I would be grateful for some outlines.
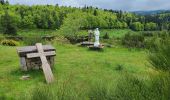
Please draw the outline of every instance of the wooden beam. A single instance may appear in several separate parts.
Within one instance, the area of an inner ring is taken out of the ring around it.
[[[36,45],[39,55],[40,53],[40,58],[42,62],[42,66],[44,74],[45,74],[45,78],[47,82],[48,83],[49,83],[53,82],[54,78],[49,64],[48,63],[48,62],[44,54],[44,51],[41,43],[37,43]]]
[[[37,52],[37,50],[36,46],[27,46],[25,47],[18,47],[17,50],[19,56],[22,57],[26,57],[26,54],[29,53]],[[50,45],[43,45],[43,49],[45,52],[50,51],[55,51],[56,49]]]
[[[40,57],[40,54],[38,53],[28,53],[27,56],[27,58],[33,58]],[[56,55],[55,51],[51,51],[47,52],[44,52],[44,56],[55,56]]]

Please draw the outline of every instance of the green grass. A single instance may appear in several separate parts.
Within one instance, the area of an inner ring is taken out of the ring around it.
[[[132,30],[128,29],[102,29],[101,32],[101,36],[102,36],[107,32],[111,38],[112,37],[121,38],[122,37],[129,32],[134,32]]]
[[[33,36],[39,36],[54,35],[59,34],[61,33],[57,33],[57,30],[52,30],[44,29],[46,30],[42,29],[30,29],[32,30],[28,29],[23,29],[25,30],[21,29],[19,30],[18,30],[17,34],[20,36],[30,37]],[[134,31],[133,31],[129,29],[101,29],[100,32],[101,34],[100,35],[101,37],[105,35],[106,31],[108,33],[110,38],[114,37],[116,38],[120,38],[122,37],[129,32],[131,33],[133,32],[134,34]],[[88,30],[82,30],[78,33],[81,35],[88,35]],[[2,37],[1,34],[0,37]]]
[[[118,79],[120,78],[122,73],[129,73],[133,74],[142,78],[147,77],[151,74],[155,72],[155,71],[145,65],[149,65],[147,61],[146,55],[145,51],[132,49],[134,50],[129,50],[125,48],[120,47],[110,48],[105,48],[103,52],[90,51],[86,48],[76,47],[78,46],[68,44],[62,45],[64,44],[53,44],[55,47],[57,51],[57,55],[55,59],[55,68],[53,71],[55,78],[56,82],[53,84],[61,83],[66,82],[64,81],[70,80],[73,86],[71,87],[75,87],[79,89],[85,89],[82,91],[87,91],[91,85],[101,82],[106,82],[109,84],[116,84]],[[29,93],[29,91],[39,85],[44,85],[45,81],[44,76],[42,71],[37,71],[21,72],[19,68],[19,59],[17,55],[16,48],[17,47],[0,46],[0,57],[1,55],[0,64],[0,93],[4,93],[8,98],[19,98],[21,94]],[[30,81],[29,79],[24,81],[19,79],[22,75],[27,75],[28,73],[31,77]],[[119,70],[118,66],[120,66],[121,64],[121,70]]]
[[[134,33],[135,32],[129,29],[99,29],[100,33],[100,35],[101,37],[105,35],[106,33],[107,32],[110,38],[114,37],[117,38],[121,38],[122,37],[129,32],[133,33],[132,32]],[[88,35],[88,30],[82,30],[78,33],[81,35]]]
[[[53,35],[54,32],[56,32],[56,30],[52,30],[42,29],[36,29],[32,30],[34,29],[28,30],[30,29],[25,29],[23,30],[18,30],[17,34],[21,36],[33,36],[37,35],[40,36],[49,35]]]
[[[72,98],[72,100],[76,100],[77,97],[81,97],[87,99],[92,95],[98,97],[100,94],[100,92],[103,93],[103,97],[105,96],[106,88],[108,87],[112,88],[116,88],[119,83],[119,80],[127,74],[131,74],[138,77],[140,79],[149,80],[149,76],[155,75],[156,71],[151,68],[147,58],[147,53],[142,49],[130,49],[126,48],[116,45],[112,48],[105,47],[103,51],[99,52],[95,51],[91,51],[86,48],[79,47],[75,45],[68,44],[58,43],[54,41],[53,45],[57,51],[57,55],[55,58],[55,68],[53,69],[53,73],[55,77],[55,82],[51,85],[46,85],[44,76],[43,71],[39,70],[40,71],[35,71],[21,72],[19,66],[19,58],[16,51],[16,47],[0,46],[0,94],[0,99],[7,96],[7,99],[20,99],[26,95],[31,98],[37,99],[39,95],[43,99],[45,95],[53,97],[52,95],[58,96],[59,100],[66,100]],[[35,34],[39,36],[48,34],[56,34],[55,30],[39,30],[19,30],[18,34],[22,36],[35,36]],[[125,30],[101,30],[101,37],[108,31],[110,37],[115,37],[120,38],[124,36],[127,32],[131,32],[131,30]],[[20,80],[21,75],[28,75],[32,76],[30,80]],[[83,30],[83,34],[87,34],[87,32]],[[31,96],[32,91],[35,96]],[[102,86],[100,88],[100,84],[105,84]],[[49,92],[46,94],[43,90]],[[47,90],[42,89],[47,87]]]

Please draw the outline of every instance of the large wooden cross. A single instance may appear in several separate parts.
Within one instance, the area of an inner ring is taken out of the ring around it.
[[[40,57],[42,64],[42,68],[45,75],[45,80],[46,78],[47,83],[51,83],[54,79],[53,74],[51,70],[50,65],[49,65],[47,60],[46,57],[47,56],[54,56],[55,55],[55,51],[45,52],[44,51],[41,43],[37,43],[36,45],[38,53],[33,53],[27,54],[27,58],[31,58]]]

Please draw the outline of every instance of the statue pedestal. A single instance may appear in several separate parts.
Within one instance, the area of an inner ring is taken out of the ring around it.
[[[98,51],[103,50],[104,46],[105,45],[100,44],[99,46],[89,46],[87,47],[91,50],[95,50]]]

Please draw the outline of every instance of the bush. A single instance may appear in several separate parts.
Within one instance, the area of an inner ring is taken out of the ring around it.
[[[158,48],[157,45],[160,44],[160,38],[159,38],[156,36],[153,37],[145,39],[145,43],[143,44],[145,44],[145,48],[146,48],[150,50],[154,50]]]
[[[8,40],[6,39],[1,41],[1,45],[10,46],[18,46],[19,44],[20,43],[14,40]]]
[[[141,23],[139,22],[135,22],[131,24],[130,27],[132,30],[137,31],[143,31],[144,29],[144,25]]]
[[[2,14],[0,18],[0,22],[3,33],[6,34],[16,35],[17,33],[17,23],[19,23],[19,19],[20,20],[18,16],[12,13],[9,13],[6,9],[5,14]]]
[[[108,35],[107,31],[103,37],[103,39],[109,39],[109,33]]]
[[[150,62],[155,68],[159,70],[170,71],[170,42],[169,38],[163,40],[162,39],[161,44],[158,44],[156,49],[152,50],[154,49],[150,50],[149,58]]]
[[[122,44],[128,47],[133,47],[140,48],[144,48],[144,36],[140,34],[133,34],[127,33],[129,34],[126,34],[122,40]]]
[[[143,36],[148,37],[152,37],[153,36],[155,32],[149,31],[144,31],[140,32]]]
[[[5,39],[5,38],[1,33],[0,36],[0,42]]]

